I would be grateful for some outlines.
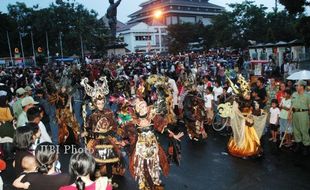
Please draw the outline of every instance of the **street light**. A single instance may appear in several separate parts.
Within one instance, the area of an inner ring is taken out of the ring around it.
[[[156,10],[154,13],[154,17],[157,19],[159,19],[162,15],[162,11],[160,10]]]
[[[162,17],[163,13],[161,10],[156,10],[154,13],[154,17],[157,21],[158,20]],[[158,28],[159,32],[159,51],[161,54],[162,46],[162,39],[161,32],[161,28],[160,27]]]

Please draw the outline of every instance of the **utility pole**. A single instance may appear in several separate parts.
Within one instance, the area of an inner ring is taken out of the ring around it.
[[[35,53],[34,44],[33,33],[31,30],[31,36],[32,46],[33,56],[35,67],[37,66]]]
[[[9,33],[7,30],[7,37],[9,52],[11,61],[12,67],[14,63],[13,64],[13,59],[11,49],[10,38],[9,37]]]
[[[48,34],[46,31],[45,35],[46,33],[46,42],[47,50],[46,48],[47,52],[47,61],[49,64],[49,52],[50,54],[49,49],[49,43],[48,38]]]
[[[21,47],[21,51],[23,59],[23,63],[25,63],[25,59],[23,45],[23,41],[21,32],[19,32],[20,43]]]
[[[60,45],[61,51],[62,63],[63,61],[63,50],[62,37],[62,32],[60,32],[59,35]]]
[[[82,61],[84,61],[84,46],[82,36],[80,33],[80,39],[81,47],[81,51]]]

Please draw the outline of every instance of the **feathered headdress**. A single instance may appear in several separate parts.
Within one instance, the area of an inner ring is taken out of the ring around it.
[[[101,99],[105,98],[105,96],[109,94],[109,88],[108,83],[106,77],[103,77],[103,76],[99,78],[99,81],[95,81],[94,83],[94,87],[90,86],[88,83],[88,78],[86,78],[82,79],[81,84],[84,87],[86,94],[92,98],[92,100]]]

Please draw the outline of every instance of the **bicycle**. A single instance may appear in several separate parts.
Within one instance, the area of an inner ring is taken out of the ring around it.
[[[215,131],[219,132],[226,128],[226,126],[229,126],[227,125],[229,122],[229,118],[222,118],[220,115],[218,109],[214,115],[212,122],[212,127]]]

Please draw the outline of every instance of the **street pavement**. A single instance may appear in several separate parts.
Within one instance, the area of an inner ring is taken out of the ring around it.
[[[166,190],[187,190],[191,189],[200,190],[224,190],[228,189],[235,190],[289,190],[310,190],[310,156],[306,157],[297,155],[291,151],[286,149],[278,150],[278,145],[268,141],[268,136],[262,137],[262,144],[264,149],[264,153],[263,157],[255,159],[242,159],[233,157],[228,154],[226,146],[229,138],[213,131],[208,128],[208,139],[202,143],[194,142],[190,141],[188,137],[184,136],[182,142],[182,161],[179,167],[172,165],[169,176],[162,178]],[[137,185],[131,176],[128,171],[125,177],[119,177],[115,179],[119,185],[119,190],[137,190]],[[13,170],[9,163],[9,168],[1,174],[5,185],[4,190],[9,190],[13,188],[9,187],[13,180]],[[61,155],[62,171],[67,171],[70,155]],[[167,142],[164,137],[159,137],[163,147],[167,148]]]

